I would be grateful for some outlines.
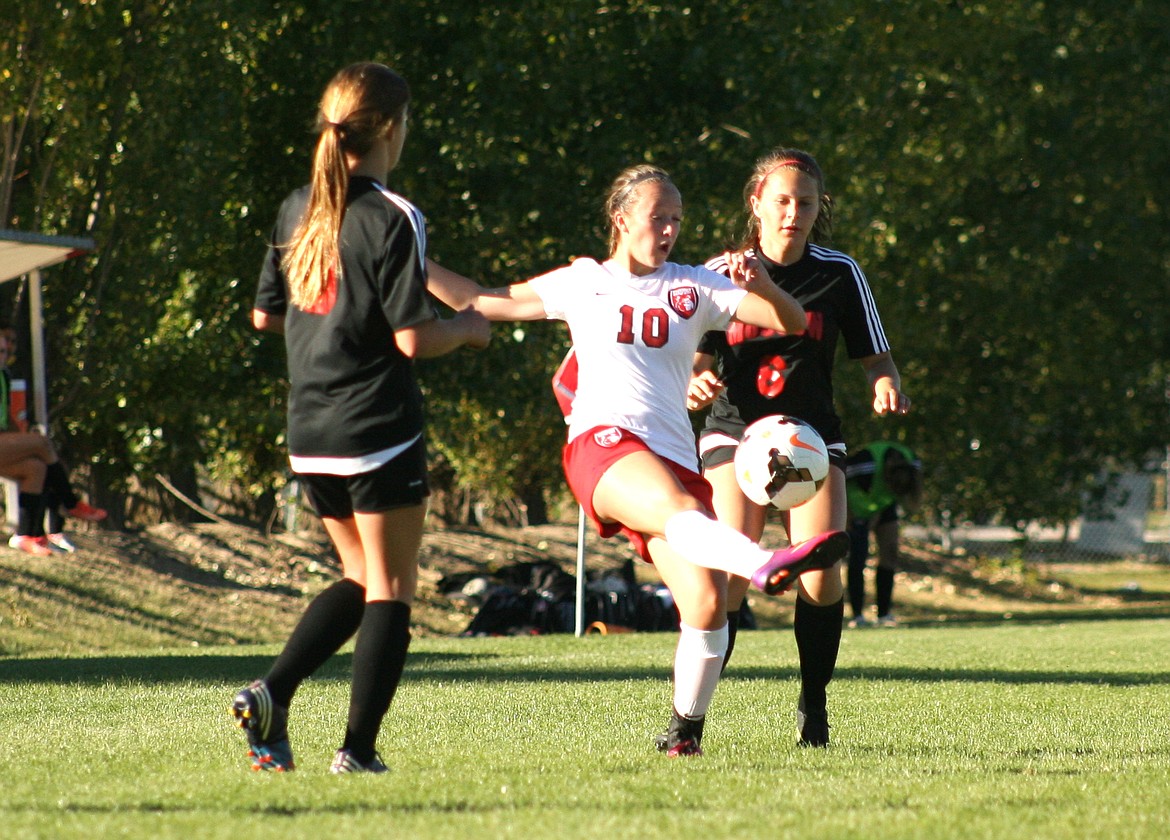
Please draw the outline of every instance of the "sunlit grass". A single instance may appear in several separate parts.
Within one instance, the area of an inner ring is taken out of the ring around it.
[[[378,746],[393,771],[385,777],[331,777],[326,766],[344,731],[348,658],[344,654],[303,687],[294,704],[290,730],[300,769],[288,775],[253,774],[245,768],[243,742],[225,711],[232,692],[264,669],[275,649],[226,649],[116,656],[0,660],[1,777],[5,780],[0,822],[11,837],[292,837],[384,834],[433,838],[542,837],[1160,837],[1168,829],[1165,802],[1170,800],[1170,620],[847,631],[831,696],[832,749],[809,751],[794,746],[795,650],[789,630],[744,633],[712,710],[701,759],[671,761],[654,752],[651,740],[668,716],[672,635],[419,640]]]

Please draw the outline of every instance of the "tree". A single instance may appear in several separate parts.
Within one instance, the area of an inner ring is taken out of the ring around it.
[[[850,442],[893,436],[912,445],[928,463],[928,506],[978,518],[1066,520],[1078,512],[1081,494],[1103,469],[1137,464],[1170,439],[1166,394],[1170,348],[1166,183],[1170,45],[1151,4],[960,2],[740,2],[733,8],[560,0],[483,7],[413,0],[387,5],[308,2],[193,4],[145,0],[110,3],[2,2],[8,26],[0,35],[9,62],[0,72],[1,224],[42,232],[92,236],[100,247],[92,257],[52,270],[46,287],[53,429],[73,463],[89,465],[93,492],[133,522],[186,510],[157,489],[156,473],[190,493],[215,487],[224,510],[262,517],[284,475],[284,357],[279,339],[255,335],[247,323],[255,277],[277,204],[307,176],[314,104],[330,75],[345,62],[373,58],[397,66],[413,84],[412,135],[393,185],[427,212],[434,258],[491,286],[535,275],[581,254],[604,254],[601,193],[623,165],[649,159],[670,169],[683,191],[688,217],[677,259],[696,263],[733,242],[743,223],[741,188],[753,159],[777,144],[809,148],[825,167],[838,207],[837,244],[866,268],[916,409],[902,421],[872,418],[861,377],[843,361],[837,382]],[[558,454],[564,430],[547,382],[569,343],[558,324],[498,325],[492,348],[420,363],[441,490],[490,505],[520,497],[534,513],[563,494]]]

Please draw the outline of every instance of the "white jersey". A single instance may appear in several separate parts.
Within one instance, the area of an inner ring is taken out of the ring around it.
[[[617,426],[638,435],[655,454],[693,470],[698,470],[695,438],[685,403],[696,348],[707,330],[725,330],[747,292],[722,275],[705,268],[667,263],[648,275],[635,276],[609,263],[602,264],[584,257],[529,282],[541,299],[548,319],[566,320],[580,365],[568,434],[570,440],[594,427]]]

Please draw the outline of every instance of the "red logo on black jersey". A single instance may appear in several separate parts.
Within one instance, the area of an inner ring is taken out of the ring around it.
[[[776,398],[784,389],[787,377],[791,372],[784,358],[779,355],[770,355],[762,358],[759,363],[757,378],[757,388],[760,394],[768,398]]]
[[[822,340],[824,335],[824,312],[818,311],[807,311],[807,326],[805,334],[815,340]]]
[[[672,289],[669,294],[669,301],[672,308],[681,318],[688,319],[695,314],[698,304],[698,296],[695,287],[681,287],[683,288]]]
[[[733,346],[759,338],[770,338],[800,335],[800,333],[784,333],[765,328],[734,321],[728,326],[726,332],[728,343]],[[824,313],[819,311],[806,311],[806,320],[807,326],[803,335],[818,340],[823,339],[824,329]]]
[[[310,306],[306,307],[304,311],[312,314],[325,315],[329,314],[336,302],[337,296],[337,283],[336,272],[332,266],[329,270],[326,285],[319,297]]]

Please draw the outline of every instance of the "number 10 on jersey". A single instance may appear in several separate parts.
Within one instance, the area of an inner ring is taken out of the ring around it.
[[[647,347],[660,348],[667,343],[669,336],[669,316],[664,308],[650,308],[643,313],[641,319],[641,340]],[[619,310],[621,317],[621,323],[617,338],[618,343],[625,344],[634,344],[636,337],[634,330],[635,308],[629,305],[622,305]]]

